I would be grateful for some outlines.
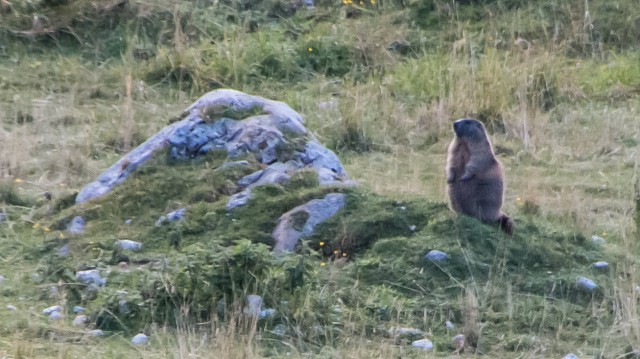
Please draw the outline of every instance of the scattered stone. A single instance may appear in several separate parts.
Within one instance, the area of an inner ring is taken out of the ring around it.
[[[9,219],[9,218],[6,212],[3,210],[4,211],[0,212],[0,224],[8,221]]]
[[[579,359],[579,357],[573,353],[570,353],[562,357],[562,359]]]
[[[6,279],[4,276],[0,275],[0,285],[3,284]]]
[[[54,311],[49,314],[49,319],[54,320],[62,319],[64,317],[60,311]]]
[[[597,286],[593,280],[581,276],[577,278],[576,283],[578,286],[582,288],[590,291],[595,289],[598,287]]]
[[[95,284],[99,286],[103,286],[106,284],[106,280],[100,276],[99,270],[95,269],[90,270],[76,272],[76,280],[77,280],[85,284],[89,284],[91,283]]]
[[[250,162],[245,160],[240,160],[242,161],[232,161],[223,163],[221,167],[223,169],[237,168],[242,167],[246,167],[250,166]]]
[[[118,263],[118,268],[122,271],[127,271],[129,270],[129,266],[127,262],[123,261],[122,261]]]
[[[50,286],[49,289],[49,298],[55,299],[56,298],[59,296],[59,291],[57,286]]]
[[[414,328],[396,327],[391,327],[388,331],[389,335],[394,337],[405,336],[421,336],[425,334],[422,330]]]
[[[410,231],[413,232],[416,230],[417,226],[415,225],[410,225],[409,228]]]
[[[272,308],[269,308],[261,310],[258,316],[261,319],[274,316],[276,312],[276,309]]]
[[[160,227],[163,223],[168,222],[174,222],[179,220],[183,218],[186,212],[186,208],[181,208],[179,209],[171,212],[165,215],[160,216],[156,222],[155,223],[155,227]]]
[[[127,225],[131,225],[132,223],[132,219],[128,219],[124,221],[124,224]]]
[[[49,315],[53,312],[57,311],[58,312],[62,312],[63,310],[63,308],[59,305],[54,305],[56,306],[51,306],[47,308],[46,308],[41,312],[45,315]]]
[[[272,333],[279,336],[283,336],[287,335],[288,331],[286,326],[282,324],[278,324],[273,328]]]
[[[104,336],[104,332],[102,330],[98,329],[95,329],[88,332],[87,333],[89,336],[98,337]]]
[[[272,233],[275,243],[273,251],[277,253],[290,252],[294,250],[299,240],[312,234],[315,227],[335,215],[346,203],[346,199],[344,194],[331,193],[327,195],[322,199],[318,199],[312,200],[285,213],[279,218],[276,227]]]
[[[609,266],[608,262],[604,261],[599,261],[594,263],[593,262],[592,266],[597,269],[605,269],[609,267]]]
[[[85,227],[85,220],[81,217],[79,216],[75,216],[67,226],[67,231],[72,234],[79,235],[83,233],[84,233]]]
[[[446,261],[449,257],[447,253],[437,250],[431,250],[431,251],[427,253],[424,257],[426,259],[430,260],[434,262],[439,262]]]
[[[255,316],[259,316],[261,311],[262,311],[263,300],[262,296],[250,294],[252,295],[247,295],[245,299],[246,303],[246,305],[243,310],[244,313],[250,315]]]
[[[126,290],[120,290],[116,291],[116,296],[121,299],[125,298],[128,294],[128,291]]]
[[[84,312],[87,310],[83,307],[79,306],[74,306],[73,308],[73,312],[77,314],[80,313]]]
[[[148,344],[148,336],[147,336],[144,334],[141,333],[136,335],[132,338],[131,343],[134,345],[144,345]]]
[[[72,326],[76,327],[85,326],[88,321],[88,317],[85,315],[77,315],[72,322]]]
[[[120,315],[124,315],[128,313],[129,313],[129,306],[127,301],[125,300],[120,300],[118,304],[118,310]]]
[[[595,235],[593,235],[592,238],[591,237],[593,243],[598,244],[603,244],[605,243],[605,239],[599,236]]]
[[[455,325],[449,320],[448,319],[445,323],[445,327],[450,330],[451,330],[455,329]]]
[[[428,339],[420,339],[422,340],[417,340],[413,342],[412,343],[412,347],[418,348],[423,350],[428,351],[433,349],[433,343]]]
[[[116,243],[116,247],[117,247],[124,250],[136,251],[140,251],[142,248],[142,243],[135,241],[124,239],[126,240],[117,240]]]
[[[57,250],[57,255],[60,257],[65,257],[69,255],[70,251],[69,246],[67,245],[65,245],[63,246]]]
[[[460,350],[464,348],[465,344],[465,336],[462,334],[458,334],[452,337],[452,344],[456,350]]]
[[[7,305],[6,308],[7,309],[11,311],[15,311],[18,309],[13,305]]]
[[[30,277],[33,283],[39,283],[41,280],[41,275],[40,277],[39,273],[32,273]]]

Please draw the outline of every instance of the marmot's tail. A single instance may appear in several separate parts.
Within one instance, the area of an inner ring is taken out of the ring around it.
[[[506,234],[511,235],[513,234],[514,229],[514,225],[512,220],[507,215],[503,214],[501,214],[501,215],[498,219],[499,225],[501,230],[505,232]]]

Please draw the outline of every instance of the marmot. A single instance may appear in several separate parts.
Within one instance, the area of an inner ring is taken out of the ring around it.
[[[455,136],[448,149],[448,155],[446,167],[446,175],[449,195],[452,207],[456,212],[475,217],[486,223],[498,223],[501,229],[510,236],[513,232],[513,223],[509,217],[501,212],[504,194],[504,182],[502,166],[496,158],[484,126],[481,122],[473,119],[460,119],[453,124]]]

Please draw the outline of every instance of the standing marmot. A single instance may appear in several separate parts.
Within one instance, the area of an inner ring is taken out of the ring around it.
[[[452,208],[457,212],[477,218],[486,223],[499,223],[501,229],[510,236],[513,232],[513,224],[510,218],[501,212],[504,194],[504,181],[502,168],[500,163],[496,158],[486,132],[485,128],[481,122],[471,119],[460,119],[453,124],[455,136],[448,149],[448,155],[446,167],[446,172],[448,187],[448,192],[451,202]]]

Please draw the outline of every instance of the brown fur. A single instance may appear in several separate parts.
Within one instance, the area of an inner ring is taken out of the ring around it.
[[[498,224],[503,231],[508,234],[513,234],[513,224],[510,218],[501,212],[504,195],[504,180],[502,166],[496,158],[484,126],[478,121],[471,119],[461,119],[454,123],[455,136],[449,147],[446,169],[448,192],[452,207],[456,212],[475,217],[486,223]]]

